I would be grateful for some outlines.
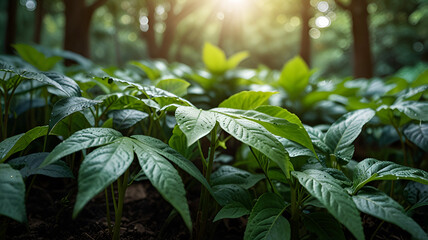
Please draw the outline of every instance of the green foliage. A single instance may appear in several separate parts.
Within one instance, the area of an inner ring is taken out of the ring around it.
[[[26,222],[27,218],[26,216],[25,199],[25,185],[22,179],[20,172],[12,168],[10,165],[1,163],[0,166],[0,190],[2,193],[0,196],[0,214],[11,218],[19,222]]]
[[[58,62],[62,60],[62,57],[56,56],[54,56],[48,57],[43,54],[33,47],[28,45],[22,44],[14,44],[13,46],[18,53],[22,59],[29,63],[41,71],[48,71],[52,69]]]
[[[206,67],[211,73],[220,75],[228,70],[236,68],[239,64],[241,62],[249,56],[248,52],[240,52],[233,55],[227,60],[225,53],[219,48],[209,43],[205,43],[203,50],[203,61]]]

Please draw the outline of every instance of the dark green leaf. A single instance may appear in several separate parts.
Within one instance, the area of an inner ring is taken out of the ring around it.
[[[346,240],[344,233],[340,224],[330,214],[322,212],[315,212],[303,215],[303,223],[308,231],[312,232],[316,234],[319,240]]]
[[[62,96],[65,97],[70,97],[74,96],[79,97],[81,96],[81,90],[79,86],[75,81],[68,77],[64,75],[53,72],[45,72],[44,75],[45,75],[52,80],[56,82],[61,86],[64,91],[57,91],[56,89],[52,92],[56,95]]]
[[[250,210],[245,207],[242,203],[238,202],[229,202],[231,203],[225,205],[217,214],[214,219],[213,222],[223,219],[228,218],[237,218],[241,217],[250,213]]]
[[[0,214],[11,218],[17,221],[22,223],[26,221],[25,195],[25,185],[21,175],[19,171],[14,169],[7,164],[0,164]]]
[[[123,109],[121,110],[117,110],[111,111],[111,115],[113,116],[113,125],[115,129],[126,129],[131,127],[143,119],[147,118],[149,116],[147,113],[136,110],[130,109]]]
[[[256,184],[256,183],[265,178],[263,174],[252,174],[246,171],[230,166],[225,165],[221,167],[211,175],[211,186],[229,184],[234,184],[242,187],[248,189]]]
[[[428,124],[424,123],[425,124],[420,123],[418,124],[412,124],[407,127],[404,131],[405,136],[412,142],[414,143],[424,151],[428,151]]]

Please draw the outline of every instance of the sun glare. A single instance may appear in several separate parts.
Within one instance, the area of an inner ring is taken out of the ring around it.
[[[225,8],[229,10],[241,10],[247,6],[248,0],[223,0],[223,8]]]

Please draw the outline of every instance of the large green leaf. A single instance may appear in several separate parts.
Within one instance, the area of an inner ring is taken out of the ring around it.
[[[238,202],[242,204],[246,207],[246,208],[251,209],[252,203],[252,198],[250,195],[249,191],[242,187],[235,184],[226,184],[222,185],[217,185],[212,187],[212,194],[214,198],[218,203],[221,206],[225,206],[233,202]]]
[[[316,234],[319,240],[332,240],[330,239],[339,240],[346,240],[345,236],[341,226],[330,214],[323,212],[315,212],[303,215],[303,222],[307,230]]]
[[[380,161],[372,158],[368,158],[358,163],[354,170],[353,179],[353,192],[354,194],[361,188],[369,182],[377,180],[397,180],[399,179],[416,181],[424,184],[428,184],[428,173],[422,170],[404,166],[392,162],[386,161]]]
[[[238,185],[246,189],[248,189],[256,184],[256,183],[265,178],[264,174],[252,174],[246,171],[230,166],[224,165],[226,166],[222,166],[211,175],[211,186],[227,184],[233,184]]]
[[[57,56],[47,57],[32,46],[24,44],[14,44],[13,46],[18,53],[22,59],[34,66],[38,69],[42,71],[47,71],[52,69],[55,65],[57,63],[62,60],[62,57]]]
[[[349,154],[349,149],[353,142],[359,135],[362,130],[362,128],[366,123],[372,119],[375,114],[374,110],[368,109],[363,109],[348,113],[340,118],[330,127],[325,136],[325,142],[329,147],[335,155],[344,159],[349,159],[353,157]]]
[[[364,234],[361,219],[358,211],[352,199],[348,194],[346,190],[342,188],[336,180],[328,174],[322,171],[314,169],[310,169],[303,172],[293,171],[292,173],[298,180],[303,187],[314,197],[319,200],[336,219],[348,228],[357,239],[364,239]]]
[[[221,113],[238,118],[244,118],[250,120],[259,124],[267,130],[273,134],[279,136],[289,139],[298,143],[306,147],[311,150],[316,157],[316,154],[309,136],[304,128],[302,124],[293,123],[284,118],[273,117],[269,115],[257,111],[251,110],[244,110],[225,108],[215,108],[210,111]]]
[[[296,124],[300,126],[303,126],[300,120],[296,115],[281,107],[268,105],[264,105],[257,107],[255,110],[262,113],[266,114],[272,117],[281,118],[286,120],[289,122]]]
[[[147,118],[149,116],[147,113],[132,109],[122,109],[120,110],[115,110],[110,112],[113,118],[113,125],[115,129],[126,129],[131,127],[143,119]]]
[[[318,129],[308,126],[305,125],[304,127],[308,134],[313,144],[313,146],[323,153],[326,154],[330,153],[331,151],[324,141],[325,137],[325,134],[321,131]]]
[[[187,107],[183,106],[178,108],[175,113],[176,120],[178,125],[187,138],[187,142],[188,146],[190,146],[201,138],[208,134],[215,126],[216,122],[215,115],[208,111],[206,111],[192,107]]]
[[[52,80],[56,82],[61,86],[64,91],[53,90],[53,94],[66,97],[70,97],[74,96],[79,97],[81,96],[81,90],[79,86],[75,81],[68,77],[64,75],[58,73],[52,72],[45,72],[44,75],[45,75]]]
[[[55,81],[51,79],[47,76],[41,73],[28,71],[26,70],[19,70],[15,72],[23,79],[35,80],[44,84],[52,86],[61,91],[65,94],[67,94],[67,91],[64,90],[60,84]]]
[[[216,74],[220,74],[224,73],[227,69],[227,62],[225,53],[219,48],[209,43],[205,43],[204,47],[203,48],[203,61],[207,69],[211,72]]]
[[[0,143],[0,162],[4,162],[8,157],[15,153],[23,150],[33,141],[38,138],[47,134],[47,126],[40,126],[32,129],[26,132],[6,139]]]
[[[191,84],[182,79],[162,79],[164,80],[160,80],[156,85],[156,87],[167,91],[172,93],[180,97],[181,97],[187,94],[187,89],[190,85]]]
[[[165,157],[197,180],[201,183],[211,192],[211,188],[205,178],[194,164],[189,160],[185,158],[180,154],[172,148],[163,142],[158,139],[147,136],[141,135],[133,135],[132,137],[139,141],[141,144],[145,145],[147,149],[151,148],[150,149],[155,152]]]
[[[233,95],[219,104],[219,107],[222,108],[243,109],[241,110],[252,110],[266,103],[270,97],[279,92],[268,92],[248,91],[242,91],[238,93]]]
[[[65,139],[72,135],[74,133],[78,131],[83,129],[92,127],[88,120],[83,113],[79,112],[76,112],[66,117],[57,123],[55,127],[51,130],[50,135],[54,135],[61,136]]]
[[[121,133],[113,129],[107,128],[89,128],[78,131],[64,141],[56,146],[50,154],[46,158],[41,165],[41,167],[51,164],[63,157],[72,153],[85,149],[99,146],[104,145],[110,143],[119,138],[123,136]]]
[[[307,65],[301,57],[297,56],[286,63],[283,68],[279,79],[278,84],[287,92],[291,99],[296,99],[305,89],[309,82],[309,78],[312,73],[309,69]]]
[[[223,219],[228,218],[237,218],[241,217],[250,213],[250,210],[245,207],[242,203],[238,202],[229,202],[231,203],[225,205],[217,214],[214,219],[213,222]]]
[[[81,97],[70,97],[68,98],[64,98],[55,103],[53,107],[49,123],[49,131],[54,128],[56,124],[64,118],[76,112],[89,108],[98,104],[102,103],[101,101],[97,101],[88,99]]]
[[[73,212],[74,219],[87,202],[121,176],[129,167],[134,159],[133,148],[133,143],[127,138],[121,138],[108,145],[96,149],[86,156],[81,165],[79,170],[78,181],[78,192]]]
[[[58,161],[50,165],[40,168],[39,166],[48,155],[50,153],[44,152],[40,153],[35,153],[31,154],[21,157],[10,160],[8,163],[10,165],[15,169],[19,169],[21,174],[24,179],[32,175],[43,175],[55,178],[74,178],[73,174],[70,169],[66,164],[66,163],[62,161]]]
[[[192,228],[192,223],[186,197],[185,198],[186,192],[181,179],[177,171],[169,161],[149,147],[139,141],[134,140],[134,150],[138,158],[143,171],[152,184],[159,192],[179,213],[182,217],[190,232]]]
[[[401,205],[384,193],[372,187],[365,187],[359,191],[357,195],[352,196],[352,198],[357,207],[360,211],[396,225],[408,232],[416,239],[428,239],[428,235],[424,231],[413,219],[406,215],[404,209]]]
[[[387,112],[389,111],[387,110],[397,110],[407,116],[408,118],[417,120],[422,121],[428,121],[428,102],[406,101],[402,102],[399,102],[394,104],[390,106],[384,105],[380,106],[376,111],[378,112],[379,117],[383,117],[383,115],[386,115],[385,111],[390,115],[392,114]]]
[[[227,70],[236,68],[239,64],[249,56],[249,52],[245,51],[241,51],[241,52],[236,53],[229,57],[231,58],[227,59]]]
[[[153,69],[148,66],[147,65],[140,62],[135,61],[131,61],[130,64],[131,64],[141,69],[141,70],[145,72],[148,78],[153,81],[160,77],[160,73],[157,69]]]
[[[0,164],[0,214],[11,218],[17,221],[22,223],[26,221],[25,195],[25,185],[21,175],[19,171],[14,169],[7,164]]]
[[[418,124],[412,124],[407,127],[404,131],[405,136],[423,150],[428,151],[428,124],[424,123],[420,123]]]
[[[283,239],[285,240],[290,239],[291,235],[291,231],[289,223],[282,215],[287,206],[287,204],[280,197],[275,194],[271,193],[265,193],[258,199],[250,214],[244,235],[244,240],[262,240],[260,239],[269,240]]]
[[[218,122],[221,128],[228,133],[238,140],[256,149],[278,164],[278,165],[288,178],[290,175],[290,171],[292,167],[290,161],[289,157],[287,153],[280,142],[268,131],[259,124],[255,122],[245,119],[237,119],[219,112],[216,112],[215,115]]]

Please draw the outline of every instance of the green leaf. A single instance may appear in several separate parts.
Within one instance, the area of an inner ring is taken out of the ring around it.
[[[142,144],[148,149],[152,149],[150,150],[165,157],[197,180],[205,187],[211,192],[211,188],[205,178],[194,164],[189,160],[183,157],[183,156],[163,142],[158,139],[147,136],[141,135],[134,135],[131,137],[139,141],[140,145]]]
[[[411,84],[411,86],[412,88],[417,87],[428,84],[428,70],[426,70],[420,74]]]
[[[86,128],[75,133],[71,136],[56,146],[53,150],[46,158],[41,165],[41,167],[51,164],[55,162],[65,156],[78,151],[89,148],[104,145],[110,143],[119,138],[123,136],[121,133],[113,129],[107,128]]]
[[[250,213],[250,210],[245,207],[242,203],[238,202],[229,202],[231,203],[225,205],[217,214],[214,219],[213,222],[215,222],[222,219],[229,218],[237,218],[241,217]]]
[[[248,91],[242,91],[238,93],[233,95],[219,104],[219,107],[222,108],[243,109],[241,110],[252,110],[266,103],[270,97],[279,92],[268,92]]]
[[[412,124],[407,127],[404,131],[404,133],[408,140],[409,140],[414,143],[423,150],[428,151],[428,124],[424,123],[425,124],[420,123],[418,124]]]
[[[44,152],[40,153],[35,153],[31,154],[21,157],[10,160],[8,163],[10,165],[15,169],[19,169],[21,174],[24,179],[32,175],[44,175],[49,177],[58,178],[74,178],[73,174],[68,166],[62,161],[58,161],[53,164],[40,168],[39,166],[48,155],[50,153]]]
[[[246,171],[231,166],[223,165],[211,175],[211,186],[229,184],[234,184],[242,187],[248,189],[255,185],[256,183],[265,178],[263,174],[252,174]]]
[[[257,111],[249,110],[245,111],[243,110],[223,108],[217,108],[210,110],[212,111],[229,115],[238,118],[245,118],[263,126],[267,130],[272,134],[286,138],[296,142],[306,147],[311,150],[316,157],[316,154],[311,141],[307,133],[302,124],[296,124],[288,121],[287,119],[292,118],[293,122],[297,121],[291,116],[284,118],[273,117],[269,115]],[[286,113],[282,112],[277,115],[283,115]]]
[[[280,197],[275,194],[271,193],[265,193],[258,199],[250,214],[244,235],[244,240],[259,240],[263,239],[267,240],[284,239],[286,240],[291,238],[291,232],[290,225],[286,218],[283,217],[282,214],[286,209],[287,205]]]
[[[228,70],[236,68],[242,61],[249,57],[249,52],[245,51],[241,51],[241,52],[236,53],[231,56],[230,57],[227,61],[227,68]]]
[[[303,126],[300,120],[296,115],[281,107],[268,105],[262,105],[264,106],[260,106],[255,109],[257,111],[268,115],[272,117],[281,118],[286,120],[292,123],[296,124],[300,126]]]
[[[113,124],[115,129],[126,129],[131,127],[142,120],[143,119],[147,118],[149,116],[147,113],[136,110],[130,109],[123,109],[121,110],[115,110],[110,112],[113,118]]]
[[[172,93],[180,97],[187,95],[187,89],[190,85],[191,84],[182,79],[162,79],[164,80],[160,80],[156,85],[156,87],[167,91]]]
[[[352,196],[352,198],[357,207],[360,211],[378,218],[387,222],[393,223],[404,230],[408,232],[416,239],[428,239],[428,235],[424,231],[413,219],[407,216],[402,206],[384,193],[374,188],[370,187],[367,187],[360,190],[357,195]]]
[[[24,150],[31,142],[38,138],[47,134],[47,126],[40,126],[32,129],[26,132],[6,139],[0,143],[0,157],[1,161],[0,162],[3,162],[14,153]]]
[[[67,94],[67,91],[64,90],[60,84],[55,81],[51,79],[47,76],[41,73],[28,71],[24,70],[22,71],[20,70],[16,72],[21,78],[25,79],[34,80],[42,83],[43,84],[49,85],[54,87],[59,90],[65,94]]]
[[[167,201],[177,210],[182,217],[190,232],[192,228],[192,223],[186,197],[185,198],[186,192],[181,179],[176,169],[162,156],[146,145],[134,140],[134,150],[138,158],[143,171],[152,184],[164,198]]]
[[[91,199],[121,176],[130,166],[134,158],[132,143],[128,138],[121,138],[108,145],[96,149],[86,156],[79,169],[78,182],[78,192],[73,212],[73,217],[74,219],[90,199]]]
[[[203,49],[203,61],[207,69],[211,72],[215,74],[222,74],[226,71],[228,67],[225,53],[219,48],[209,43],[205,43]]]
[[[307,65],[301,57],[297,56],[292,59],[285,64],[282,70],[278,83],[288,94],[291,99],[296,99],[305,89],[309,82],[309,78],[312,74]]]
[[[62,58],[58,56],[47,57],[32,46],[24,44],[14,44],[13,46],[23,60],[24,60],[37,68],[42,71],[47,71],[52,69],[55,65],[57,63],[62,60]]]
[[[52,72],[44,72],[46,73],[42,73],[52,80],[56,82],[61,86],[64,91],[57,91],[56,88],[53,92],[53,94],[60,96],[66,97],[70,97],[74,96],[79,97],[81,96],[81,90],[79,86],[75,81],[68,77],[64,75],[58,73]]]
[[[331,152],[330,148],[328,147],[324,141],[325,137],[325,134],[321,131],[318,129],[310,127],[305,125],[304,127],[308,134],[309,135],[314,147],[321,151],[322,153],[327,154]]]
[[[201,138],[208,134],[215,127],[216,121],[214,114],[208,111],[206,111],[192,107],[187,107],[183,106],[178,108],[175,113],[176,120],[178,125],[182,131],[186,135],[188,147],[190,146]]]
[[[340,224],[330,214],[323,212],[314,212],[309,214],[303,214],[303,223],[308,231],[312,232],[316,234],[319,240],[332,240],[330,239],[339,240],[346,240],[344,233]]]
[[[288,178],[290,175],[290,170],[292,167],[288,155],[279,141],[268,131],[259,124],[249,120],[245,119],[237,119],[216,111],[215,115],[218,122],[221,128],[228,133],[238,140],[256,149],[278,164],[280,168],[285,174]]]
[[[382,113],[389,110],[397,110],[407,116],[408,118],[417,120],[422,121],[428,121],[428,104],[427,102],[405,101],[403,102],[399,102],[392,105],[391,106],[383,105],[376,109],[376,111],[378,115],[381,119],[392,115],[392,113],[388,113],[390,115],[386,115],[387,113]],[[402,125],[406,122],[402,122],[404,123],[399,125]],[[386,116],[384,117],[385,114]]]
[[[239,202],[245,206],[245,207],[250,209],[252,204],[252,199],[249,193],[249,191],[240,186],[233,184],[225,184],[223,185],[217,185],[212,187],[213,195],[213,196],[220,206],[225,206],[230,203],[235,202]]]
[[[57,123],[63,119],[64,118],[76,112],[89,108],[98,104],[102,103],[101,101],[97,101],[88,99],[81,97],[71,97],[67,98],[64,98],[55,103],[53,107],[49,123],[49,131],[53,129]]]
[[[325,142],[334,154],[337,156],[348,160],[352,158],[352,154],[350,155],[349,147],[352,146],[353,141],[357,138],[362,130],[363,126],[372,119],[375,114],[374,110],[368,109],[363,109],[361,110],[354,111],[346,114],[340,118],[330,127],[325,136]]]
[[[428,184],[428,173],[422,170],[404,166],[392,162],[386,161],[380,161],[372,158],[368,158],[358,163],[354,171],[353,178],[353,194],[354,194],[365,185],[369,182],[377,180],[397,180],[401,179],[406,180],[410,180],[424,184]]]
[[[348,194],[346,190],[342,188],[336,180],[328,174],[322,171],[314,169],[310,169],[303,172],[293,171],[292,173],[298,180],[303,187],[314,197],[318,199],[337,220],[347,227],[354,236],[358,239],[364,239],[364,234],[360,215],[352,199]]]
[[[92,127],[91,125],[85,116],[85,115],[80,112],[76,112],[66,117],[57,123],[55,127],[51,130],[50,135],[54,135],[61,136],[65,139],[69,137],[76,132],[83,129]]]
[[[0,214],[11,218],[21,223],[26,222],[25,194],[25,185],[21,175],[19,171],[14,169],[7,164],[0,164]]]
[[[178,152],[187,159],[193,159],[196,155],[200,155],[194,151],[196,147],[195,145],[188,147],[187,143],[187,139],[183,132],[181,130],[178,125],[175,125],[174,130],[173,128],[173,133],[168,142],[168,145],[172,148]]]
[[[131,61],[130,64],[131,64],[141,69],[141,70],[145,72],[148,78],[153,81],[160,77],[160,73],[157,69],[153,69],[146,65],[140,62],[135,61]]]

